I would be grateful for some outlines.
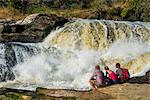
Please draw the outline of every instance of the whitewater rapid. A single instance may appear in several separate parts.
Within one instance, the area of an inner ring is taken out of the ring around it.
[[[95,65],[99,64],[101,68],[104,72],[103,68],[106,64],[111,69],[115,71],[115,63],[120,62],[122,66],[128,68],[132,76],[139,76],[144,75],[146,71],[150,70],[150,48],[149,37],[150,27],[149,23],[143,23],[135,22],[137,23],[113,21],[81,20],[81,19],[74,22],[67,23],[64,27],[57,29],[49,34],[49,36],[41,43],[34,44],[16,43],[13,44],[12,48],[14,52],[16,63],[12,69],[15,76],[15,80],[0,83],[0,87],[6,87],[24,89],[34,90],[38,87],[55,88],[67,89],[88,90],[91,88],[88,82],[90,75],[91,75]],[[5,50],[4,48],[0,50],[1,56],[0,63],[5,65],[5,59],[4,54]],[[142,59],[143,61],[142,63],[137,59]],[[1,44],[0,47],[2,47],[6,44]],[[129,30],[123,30],[127,28]],[[110,33],[114,33],[111,35]]]

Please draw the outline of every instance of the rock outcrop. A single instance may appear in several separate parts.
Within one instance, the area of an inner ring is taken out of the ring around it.
[[[146,83],[150,84],[150,70],[148,71],[147,71],[145,75],[141,76],[132,77],[129,81],[129,83],[136,83],[141,84]]]
[[[127,83],[123,84],[118,84],[114,85],[104,88],[99,88],[93,91],[84,91],[64,89],[49,89],[37,87],[36,91],[32,91],[19,89],[3,88],[0,89],[0,99],[3,100],[140,100],[149,100],[150,96],[149,94],[150,90],[150,85],[148,84],[132,84]]]
[[[31,43],[40,42],[49,34],[51,30],[55,29],[57,27],[63,26],[67,21],[68,23],[68,19],[62,18],[64,17],[59,17],[55,15],[51,14],[50,15],[46,14],[34,14],[29,16],[28,15],[25,19],[12,23],[10,22],[6,24],[6,21],[0,21],[0,42],[24,42],[26,43],[33,42]]]
[[[148,71],[147,71],[145,76],[146,76],[147,83],[149,83],[150,85],[150,70]]]

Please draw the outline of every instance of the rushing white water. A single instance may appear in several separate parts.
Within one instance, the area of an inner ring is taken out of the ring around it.
[[[20,43],[20,46],[16,45],[12,46],[17,64],[13,67],[13,71],[15,75],[15,81],[8,81],[0,84],[0,86],[15,88],[30,89],[34,89],[37,87],[58,88],[73,89],[79,89],[81,90],[90,89],[88,81],[91,74],[93,70],[95,65],[99,64],[102,70],[105,65],[108,65],[111,69],[115,71],[114,65],[119,61],[123,66],[128,68],[132,76],[137,76],[144,75],[146,71],[150,70],[150,61],[148,61],[150,52],[149,33],[150,32],[149,23],[143,23],[139,22],[133,23],[129,22],[109,21],[101,20],[103,21],[91,20],[79,20],[67,24],[64,27],[50,33],[43,43],[35,44],[26,44]],[[0,49],[1,57],[0,62],[5,64],[4,55],[5,49]],[[138,58],[143,59],[142,66],[139,63]],[[1,44],[1,48],[5,45]],[[146,56],[143,57],[143,54],[146,54]],[[135,66],[137,63],[139,67]]]
[[[137,76],[141,76],[145,75],[146,72],[150,70],[150,63],[148,63],[148,64],[144,66],[143,70],[142,70],[139,72],[132,75],[132,77]]]
[[[125,40],[120,41],[122,40],[120,40],[113,43],[107,50],[106,54],[104,55],[104,59],[110,59],[108,58],[117,59],[123,59],[127,62],[133,59],[135,59],[141,55],[142,54],[147,53],[145,52],[150,52],[150,44],[148,43],[144,43],[140,41],[132,39],[133,40],[128,40],[129,39]]]
[[[63,53],[59,55],[54,54],[50,54],[48,55],[44,53],[37,55],[29,59],[25,63],[17,65],[14,69],[16,78],[14,81],[13,86],[15,88],[31,89],[35,89],[35,87],[42,86],[40,87],[56,88],[60,88],[79,89],[89,89],[89,87],[88,80],[93,69],[93,66],[99,63],[100,65],[101,63],[99,59],[99,53],[94,51],[73,51],[75,52],[67,51],[64,50],[59,52]],[[4,85],[12,87],[11,86],[11,85],[7,84]]]
[[[143,44],[137,41],[130,41],[126,42],[122,41],[124,42],[116,42],[108,49],[103,51],[85,50],[75,50],[73,51],[61,48],[50,47],[49,50],[44,50],[43,48],[43,52],[37,55],[32,57],[25,62],[17,65],[14,69],[15,74],[16,78],[13,82],[7,82],[5,85],[3,82],[2,86],[25,89],[31,89],[33,90],[37,87],[55,88],[76,89],[83,90],[90,89],[90,87],[88,81],[89,78],[92,73],[94,66],[98,64],[100,65],[102,70],[103,70],[104,64],[102,60],[100,59],[116,59],[120,58],[126,60],[124,61],[128,60],[128,63],[131,59],[135,59],[138,57],[142,54],[150,51],[150,47],[143,43]],[[135,77],[136,76],[139,76],[144,75],[145,72],[150,69],[150,65],[146,65],[141,72],[137,71],[137,73],[133,73]],[[115,71],[115,69],[114,64],[117,62],[115,62],[111,65],[108,66]],[[132,74],[132,69],[130,70],[131,74]]]
[[[5,59],[5,53],[4,48],[4,44],[0,44],[0,59],[1,57],[0,62],[1,65],[5,65],[6,64]]]

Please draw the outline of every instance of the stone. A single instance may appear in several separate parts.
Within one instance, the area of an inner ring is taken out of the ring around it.
[[[127,82],[132,83],[139,83],[137,84],[149,83],[150,85],[150,69],[149,72],[148,70],[144,76],[141,76],[133,77]]]
[[[53,30],[58,27],[63,26],[66,22],[70,21],[68,19],[61,17],[59,17],[53,14],[34,14],[27,16],[25,19],[18,21],[15,23],[11,23],[11,22],[6,24],[6,22],[2,21],[1,20],[0,29],[0,42],[18,42],[31,43],[35,43],[43,41],[44,38],[49,34],[50,34],[51,30]]]
[[[0,82],[6,81],[9,80],[14,80],[15,78],[15,76],[11,69],[12,68],[9,68],[1,64],[0,65]]]
[[[41,15],[39,14],[33,14],[28,16],[24,19],[20,20],[16,22],[17,26],[18,24],[21,25],[26,25],[31,23],[35,20],[38,15]]]
[[[150,70],[148,71],[147,71],[145,75],[146,77],[147,83],[149,83],[150,85]]]
[[[55,15],[49,15],[43,14],[39,14],[37,18],[36,16],[36,18],[30,25],[23,33],[23,34],[27,34],[32,35],[30,34],[34,35],[34,40],[32,41],[37,42],[41,42],[49,33],[50,35],[51,30],[53,30],[58,27],[63,26],[67,21],[68,23],[68,19],[62,18],[63,17],[58,17]]]
[[[142,84],[147,83],[146,77],[144,76],[136,76],[138,77],[133,77],[127,82],[130,83],[135,83]]]
[[[2,24],[0,24],[0,34],[4,29],[4,25]]]

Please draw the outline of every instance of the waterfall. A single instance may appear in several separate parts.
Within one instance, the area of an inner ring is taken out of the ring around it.
[[[11,80],[15,79],[14,73],[12,71],[13,67],[18,64],[22,63],[26,60],[32,56],[38,54],[36,53],[40,52],[40,48],[39,50],[38,48],[33,45],[35,44],[27,44],[11,43],[2,43],[4,44],[0,44],[0,71],[1,69],[0,76],[0,81],[4,81]]]
[[[130,22],[118,21],[100,20],[90,20],[84,19],[86,20],[80,19],[78,20],[76,20],[67,24],[62,28],[59,29],[53,32],[45,39],[43,43],[47,46],[54,45],[56,45],[60,47],[76,49],[88,49],[101,50],[105,48],[107,48],[113,43],[118,40],[133,39],[135,39],[144,42],[149,42],[150,34],[150,29],[149,22]]]
[[[1,83],[0,86],[28,89],[34,89],[37,87],[57,88],[74,89],[89,89],[90,87],[88,81],[89,78],[95,65],[99,64],[102,70],[105,65],[108,65],[111,69],[115,71],[115,63],[120,62],[122,66],[128,68],[132,76],[137,76],[144,75],[147,70],[150,70],[150,22],[130,22],[120,21],[98,20],[77,19],[67,23],[61,28],[59,28],[53,31],[46,37],[42,43],[10,43],[0,44],[0,68],[5,71],[0,73],[5,82]],[[5,75],[6,72],[10,75]],[[10,79],[12,81],[6,81]],[[5,77],[8,76],[8,78]]]

